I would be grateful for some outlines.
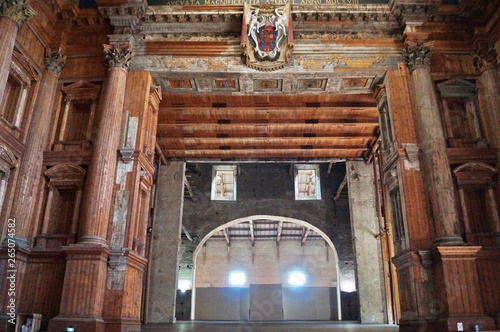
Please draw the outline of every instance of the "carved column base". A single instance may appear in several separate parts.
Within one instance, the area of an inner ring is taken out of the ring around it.
[[[459,236],[439,236],[441,237],[437,237],[434,241],[434,245],[436,246],[443,245],[463,245],[464,243],[463,238]]]
[[[494,319],[485,315],[478,276],[476,260],[476,256],[481,247],[475,246],[438,246],[431,250],[434,260],[433,266],[436,291],[440,312],[436,326],[436,331],[457,331],[457,323],[462,322],[465,331],[470,331],[474,330],[474,325],[479,325],[482,331],[492,330],[496,329]]]
[[[59,315],[50,321],[48,331],[53,332],[66,331],[65,329],[71,325],[76,331],[97,332],[105,332],[104,323],[102,316],[102,310],[104,302],[104,294],[106,282],[107,261],[110,253],[110,251],[107,247],[76,244],[62,248],[67,255],[67,259],[64,283],[62,295]]]

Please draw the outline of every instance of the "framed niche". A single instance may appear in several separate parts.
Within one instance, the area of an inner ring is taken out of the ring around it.
[[[62,105],[62,111],[59,118],[58,129],[54,145],[54,150],[85,150],[90,149],[91,145],[92,133],[101,86],[85,81],[80,81],[63,87],[62,90],[64,98]]]
[[[36,243],[37,247],[56,248],[74,243],[77,241],[79,209],[81,204],[83,183],[86,172],[82,167],[70,164],[59,164],[48,169],[44,174],[48,179],[48,190],[41,232],[36,239]]]
[[[3,97],[0,101],[0,120],[4,126],[15,132],[22,129],[25,125],[24,121],[27,115],[27,110],[30,104],[29,101],[33,99],[35,82],[39,80],[39,75],[24,56],[17,51],[14,51],[7,81]]]
[[[489,247],[494,247],[500,245],[500,219],[497,202],[497,183],[498,170],[492,166],[488,164],[480,162],[471,162],[460,165],[453,170],[458,187],[462,217],[461,230],[467,243]]]
[[[405,210],[403,197],[400,188],[399,177],[397,168],[393,167],[385,172],[384,179],[384,183],[387,189],[386,192],[387,197],[386,198],[389,206],[388,225],[392,226],[392,230],[395,249],[397,253],[402,251],[408,248],[407,229],[404,210]]]
[[[440,93],[442,106],[442,117],[444,129],[447,140],[448,147],[453,148],[476,148],[487,147],[476,108],[475,101],[475,96],[476,84],[463,79],[457,78],[437,84],[438,89]]]

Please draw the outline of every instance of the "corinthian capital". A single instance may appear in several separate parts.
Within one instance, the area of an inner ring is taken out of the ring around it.
[[[495,69],[497,61],[497,54],[495,49],[493,45],[491,44],[488,45],[487,48],[482,48],[479,43],[477,49],[471,53],[473,59],[473,63],[476,69],[482,72],[489,69]]]
[[[129,69],[130,63],[134,54],[130,49],[130,45],[125,45],[121,46],[117,44],[113,45],[106,45],[105,43],[104,48],[105,58],[107,62],[110,67],[118,67],[127,70]]]
[[[412,71],[418,66],[429,66],[430,64],[431,53],[432,47],[424,45],[423,41],[420,41],[414,46],[407,45],[403,51],[402,54],[408,67]]]
[[[30,6],[29,0],[0,0],[0,16],[6,16],[16,21],[18,24],[20,26],[28,20],[33,16],[34,16],[35,12]]]
[[[66,60],[66,56],[62,54],[61,48],[56,51],[51,50],[50,48],[46,48],[45,53],[45,65],[46,69],[53,72],[57,75],[60,75],[63,68]]]

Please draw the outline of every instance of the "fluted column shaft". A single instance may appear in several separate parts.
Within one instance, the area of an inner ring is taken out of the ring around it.
[[[113,47],[106,45],[105,50],[110,66],[100,105],[101,118],[91,158],[83,200],[83,208],[81,222],[81,236],[78,243],[97,244],[107,246],[106,235],[112,205],[113,190],[115,179],[117,160],[117,152],[120,144],[121,124],[128,67],[132,54],[128,48]]]
[[[22,24],[28,20],[34,13],[32,9],[30,8],[28,0],[2,0],[0,7],[0,57],[0,102],[2,101],[5,91],[6,84],[8,79],[12,55],[18,31]]]
[[[459,236],[458,226],[459,218],[452,176],[446,149],[446,142],[443,128],[441,124],[440,111],[432,77],[430,73],[430,48],[420,43],[416,46],[406,48],[404,54],[406,61],[411,72],[411,78],[414,94],[414,101],[420,144],[421,157],[424,167],[425,175],[431,202],[436,234],[434,244],[458,244],[463,243],[463,239]]]
[[[493,45],[489,45],[489,47],[482,48],[481,46],[472,54],[475,67],[481,73],[477,82],[478,84],[478,94],[480,105],[484,110],[484,114],[487,118],[483,122],[487,128],[490,144],[500,149],[500,133],[498,129],[500,126],[500,78],[497,64],[497,55]]]
[[[0,33],[0,45],[3,45],[0,48],[0,101],[2,100],[4,95],[7,81],[9,75],[9,71],[12,57],[13,50],[16,38],[18,29],[18,24],[13,20],[5,16],[0,16],[0,31],[3,33]]]
[[[43,165],[43,151],[45,150],[54,119],[54,99],[56,92],[59,76],[62,70],[64,64],[65,58],[60,52],[51,52],[49,48],[46,52],[46,69],[42,77],[29,128],[27,137],[26,148],[22,158],[18,172],[18,180],[14,195],[12,214],[11,218],[15,218],[17,227],[16,232],[17,239],[20,245],[28,246],[28,238],[30,235],[30,228],[33,224],[32,217],[37,202],[39,198],[38,191]]]

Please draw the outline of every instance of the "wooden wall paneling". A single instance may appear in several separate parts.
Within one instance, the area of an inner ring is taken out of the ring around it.
[[[32,28],[31,30],[28,25],[24,25],[22,29],[19,31],[16,43],[22,54],[29,57],[33,62],[38,71],[41,72],[45,69],[44,59],[45,55],[45,49],[47,45],[45,40],[41,40]]]
[[[28,277],[25,286],[27,290],[23,294],[20,303],[23,307],[19,308],[20,312],[32,314],[33,313],[40,313],[45,326],[49,319],[54,317],[59,313],[59,309],[63,285],[65,266],[65,254],[59,250],[35,250],[30,253],[29,264],[27,268],[27,273]]]
[[[482,301],[478,271],[476,261],[476,256],[482,247],[474,246],[462,246],[458,247],[444,246],[439,246],[432,249],[434,272],[437,294],[442,310],[439,311],[436,329],[442,330],[453,330],[457,327],[457,322],[462,322],[465,330],[473,330],[475,324],[480,325],[483,330],[495,330],[495,322],[493,318],[485,315],[484,308]]]
[[[102,80],[105,75],[106,70],[104,61],[102,59],[102,55],[100,54],[98,55],[85,57],[69,56],[66,63],[65,69],[61,77],[62,80],[77,80],[81,79],[94,80]]]
[[[500,267],[500,250],[496,249],[489,249],[482,248],[477,255],[477,270],[479,279],[479,283],[481,291],[481,297],[484,308],[484,313],[496,320],[497,326],[500,322],[500,302],[497,300],[500,299],[500,279],[499,275]]]

